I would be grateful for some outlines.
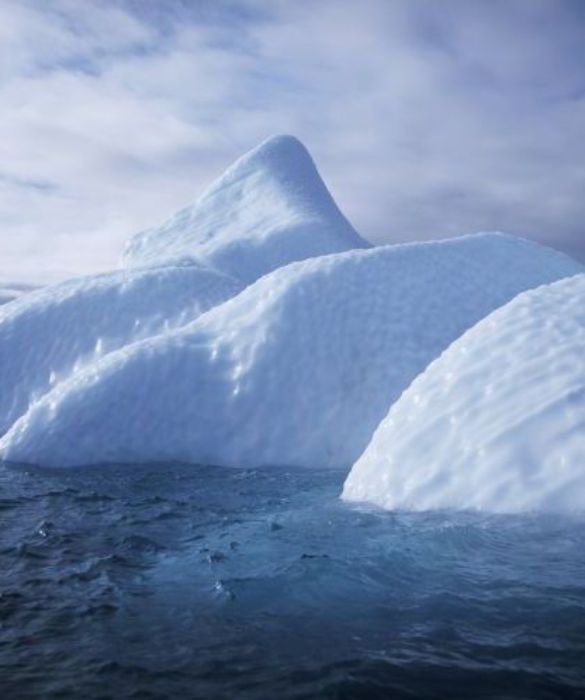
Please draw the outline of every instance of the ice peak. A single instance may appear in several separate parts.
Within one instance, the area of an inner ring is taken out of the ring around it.
[[[262,162],[271,161],[280,165],[288,163],[294,164],[300,162],[301,160],[308,161],[312,167],[315,167],[309,152],[302,142],[295,136],[287,134],[279,134],[268,138],[242,156],[237,162],[245,160]]]
[[[270,172],[273,176],[290,182],[296,179],[301,184],[307,184],[307,180],[320,187],[320,189],[330,197],[329,193],[317,170],[314,162],[308,150],[299,139],[291,135],[275,135],[267,139],[235,161],[231,167],[226,171],[225,175],[243,172],[250,173],[257,170]]]
[[[188,255],[202,260],[219,270],[249,282],[276,268],[294,261],[355,248],[369,247],[368,243],[359,236],[338,208],[322,180],[308,151],[297,138],[286,134],[269,138],[234,162],[207,190],[195,204],[181,211],[161,226],[138,235],[129,242],[123,259],[126,265],[140,265]]]
[[[318,172],[314,162],[308,150],[296,137],[289,135],[276,135],[267,139],[240,157],[211,185],[195,207],[203,200],[222,192],[227,187],[245,180],[250,187],[266,188],[270,186],[276,189],[280,199],[278,203],[280,207],[306,205],[313,211],[320,211],[338,218],[341,214]],[[258,208],[262,209],[269,202],[258,202]]]

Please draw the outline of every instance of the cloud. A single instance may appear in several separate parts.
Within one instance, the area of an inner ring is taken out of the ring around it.
[[[365,0],[359,5],[348,0],[205,2],[106,0],[5,1],[0,7],[0,232],[0,275],[33,279],[52,279],[114,266],[127,237],[190,202],[233,159],[272,133],[293,132],[307,144],[340,205],[363,235],[378,243],[433,238],[495,228],[529,236],[585,258],[584,145],[581,132],[585,116],[585,15],[582,4],[552,0],[444,0]]]

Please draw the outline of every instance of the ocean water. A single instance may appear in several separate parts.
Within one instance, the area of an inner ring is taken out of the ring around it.
[[[553,699],[585,698],[585,518],[554,516],[496,516],[478,513],[386,513],[339,502],[343,474],[334,471],[265,469],[241,470],[173,465],[106,467],[84,471],[23,470],[0,465],[0,698],[7,699],[202,698],[320,698]]]

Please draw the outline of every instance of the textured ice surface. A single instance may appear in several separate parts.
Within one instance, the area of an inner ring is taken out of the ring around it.
[[[127,266],[189,255],[199,258],[208,264],[248,283],[270,271],[291,262],[325,254],[370,246],[355,231],[339,210],[320,177],[308,152],[298,140],[290,136],[278,136],[268,140],[235,162],[206,192],[194,205],[181,211],[162,226],[137,235],[128,244],[124,257]]]
[[[366,501],[391,509],[479,508],[493,511],[510,512],[539,509],[555,511],[585,508],[585,275],[580,275],[524,293],[480,322],[459,339],[416,380],[393,407],[376,432],[367,450],[354,466],[346,482],[342,496],[349,501]]]
[[[192,320],[204,311],[237,293],[242,286],[239,282],[218,273],[193,266],[133,270],[76,279],[27,294],[0,309],[0,435],[36,400],[72,372],[79,371],[97,358],[130,342]]]
[[[353,251],[292,264],[264,277],[235,297],[183,328],[126,347],[88,366],[32,405],[0,443],[0,453],[7,460],[55,465],[170,460],[237,466],[273,465],[348,466],[359,456],[391,404],[419,372],[470,326],[524,289],[582,271],[582,267],[565,256],[527,241],[497,234],[484,234],[445,241]]]

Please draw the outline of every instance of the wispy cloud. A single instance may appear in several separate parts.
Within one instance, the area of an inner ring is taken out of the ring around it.
[[[0,271],[22,278],[53,277],[114,266],[125,239],[136,230],[156,223],[191,200],[235,157],[272,133],[293,132],[306,142],[339,204],[365,236],[377,242],[432,238],[494,228],[528,236],[585,256],[585,144],[582,133],[585,122],[585,7],[579,2],[552,0],[408,0],[351,2],[347,0],[204,2],[109,0],[3,0],[0,10]]]

